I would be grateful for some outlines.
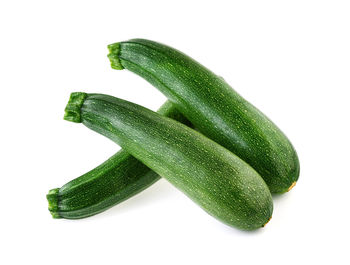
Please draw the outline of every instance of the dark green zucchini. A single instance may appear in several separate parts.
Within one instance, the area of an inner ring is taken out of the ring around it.
[[[156,42],[140,39],[132,40],[109,45],[109,58],[113,69],[127,69],[139,75],[148,81],[161,91],[176,107],[200,132],[233,152],[253,167],[263,178],[273,193],[284,193],[294,186],[299,176],[299,162],[296,152],[288,139],[266,116],[244,99],[227,84],[223,79],[184,54],[172,48]]]
[[[273,207],[271,195],[267,186],[258,173],[245,162],[229,151],[215,142],[185,125],[140,106],[111,96],[98,94],[72,93],[70,100],[66,108],[65,119],[74,122],[81,122],[89,128],[111,139],[144,164],[157,173],[183,192],[210,214],[225,223],[238,228],[248,230],[256,229],[266,224],[271,217]]]
[[[49,204],[49,210],[54,218],[59,218],[76,219],[91,216],[101,212],[123,201],[140,192],[158,180],[160,176],[125,151],[121,150],[97,167],[83,175],[69,182],[60,188],[52,189],[47,196]],[[189,126],[191,126],[184,116],[176,110],[172,103],[168,101],[158,110],[159,114],[166,116],[179,121]]]

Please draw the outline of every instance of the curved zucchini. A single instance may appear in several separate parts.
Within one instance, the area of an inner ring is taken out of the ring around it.
[[[202,133],[234,153],[253,167],[263,178],[273,193],[282,193],[291,189],[299,178],[299,162],[296,152],[288,139],[266,116],[244,99],[236,92],[221,78],[188,56],[172,48],[156,42],[142,39],[133,39],[133,40],[112,44],[108,46],[110,52],[108,56],[114,69],[127,69],[139,75],[148,81],[161,91],[192,124]]]
[[[161,178],[160,176],[125,151],[125,150],[121,150],[97,167],[83,175],[67,183],[60,188],[50,190],[47,196],[49,204],[49,210],[54,218],[78,219],[94,215],[103,211],[129,198],[145,189]],[[176,110],[172,103],[168,101],[158,110],[159,114],[169,117],[185,124],[191,126],[184,116]]]
[[[267,186],[259,174],[244,161],[220,145],[185,125],[140,106],[108,95],[79,93],[72,93],[65,114],[65,119],[74,122],[81,122],[89,128],[109,138],[121,146],[121,147],[183,192],[211,215],[229,225],[246,230],[256,229],[266,224],[271,217],[273,207],[271,195]]]

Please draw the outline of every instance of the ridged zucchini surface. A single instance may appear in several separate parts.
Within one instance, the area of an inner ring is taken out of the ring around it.
[[[299,176],[299,162],[297,154],[291,143],[278,127],[260,111],[242,97],[221,78],[188,56],[168,46],[152,41],[141,39],[135,39],[109,45],[109,58],[113,69],[127,69],[142,77],[158,88],[199,131],[211,139],[230,150],[253,167],[263,178],[273,193],[284,193],[294,186]]]
[[[50,190],[47,196],[49,204],[49,210],[54,218],[78,219],[91,216],[101,212],[129,198],[145,189],[161,178],[160,176],[139,161],[124,150],[121,150],[97,167],[81,176],[67,183],[60,188]],[[190,126],[191,125],[182,114],[177,111],[173,104],[168,101],[161,106],[157,113],[169,117]]]
[[[65,119],[74,122],[80,122],[89,128],[111,139],[132,155],[159,175],[163,177],[193,200],[211,215],[229,225],[246,230],[256,229],[264,225],[271,218],[273,207],[271,195],[267,186],[258,173],[244,161],[217,143],[185,125],[140,106],[111,96],[99,94],[89,94],[78,92],[72,94],[66,109]]]

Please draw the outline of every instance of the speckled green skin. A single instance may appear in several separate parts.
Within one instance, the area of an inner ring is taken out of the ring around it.
[[[263,178],[273,193],[285,193],[291,185],[299,178],[299,162],[296,152],[288,139],[268,118],[243,98],[236,92],[221,78],[189,57],[174,49],[156,42],[140,39],[135,39],[109,45],[110,54],[108,56],[114,69],[127,69],[139,75],[148,81],[161,91],[191,122],[200,132],[230,150],[251,165]]]
[[[185,125],[140,106],[108,95],[95,94],[73,93],[67,108],[65,119],[82,123],[89,128],[111,139],[136,158],[178,188],[210,214],[225,223],[246,230],[253,230],[262,226],[271,218],[273,207],[271,195],[267,186],[259,174],[244,161],[220,145]],[[86,95],[82,104],[73,101],[78,95]],[[72,107],[82,111],[77,116],[78,111],[71,111]]]
[[[139,161],[124,150],[121,150],[97,167],[83,175],[69,182],[60,188],[50,190],[47,196],[49,204],[49,210],[54,218],[78,219],[94,215],[103,211],[129,198],[145,189],[161,178],[160,176]],[[176,110],[173,104],[168,101],[158,110],[159,114],[166,116],[179,121],[189,126],[190,124],[183,115]],[[79,116],[80,110],[80,104],[74,106],[70,110],[66,108],[66,112],[70,113],[66,118]],[[85,94],[79,94],[72,100],[75,102],[83,102],[85,98]],[[74,114],[74,110],[79,112]]]

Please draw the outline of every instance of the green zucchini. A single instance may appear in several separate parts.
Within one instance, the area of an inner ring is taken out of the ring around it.
[[[125,150],[121,150],[97,167],[81,176],[67,183],[60,188],[50,190],[47,196],[49,204],[49,210],[54,218],[78,219],[94,215],[103,211],[123,201],[140,192],[161,178],[160,176],[125,151]],[[181,113],[175,109],[172,103],[168,101],[158,110],[159,114],[166,116],[179,121],[189,126],[192,126]]]
[[[133,39],[133,40],[112,44],[108,46],[110,52],[108,56],[114,69],[127,69],[139,75],[148,81],[161,91],[194,126],[197,130],[234,153],[249,164],[262,176],[272,193],[282,193],[291,189],[299,178],[299,161],[295,150],[285,135],[266,116],[244,99],[236,92],[221,78],[188,56],[172,48],[156,42],[142,39]]]
[[[229,225],[246,230],[256,229],[266,224],[271,217],[273,208],[271,195],[267,186],[258,173],[244,161],[217,143],[185,125],[140,106],[111,96],[99,94],[88,94],[79,92],[72,94],[66,108],[65,119],[74,122],[80,122],[89,128],[111,139],[132,155],[183,192],[211,215]]]

